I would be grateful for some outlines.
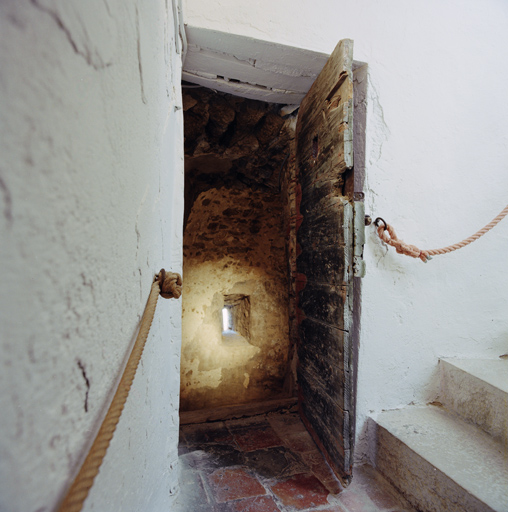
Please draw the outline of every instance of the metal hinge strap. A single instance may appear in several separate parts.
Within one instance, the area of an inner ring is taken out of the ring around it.
[[[365,207],[363,202],[359,201],[354,201],[354,231],[353,254],[353,275],[356,277],[364,277],[366,273],[366,267],[365,262],[363,259],[363,252],[365,241]]]

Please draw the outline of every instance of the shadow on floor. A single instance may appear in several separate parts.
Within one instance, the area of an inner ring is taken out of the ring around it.
[[[296,511],[349,512],[408,512],[412,510],[396,492],[373,468],[366,466],[355,468],[353,481],[347,489],[343,488],[330,469],[297,415],[293,413],[277,412],[243,419],[182,426],[180,432],[180,490],[174,510],[178,512],[292,512]]]

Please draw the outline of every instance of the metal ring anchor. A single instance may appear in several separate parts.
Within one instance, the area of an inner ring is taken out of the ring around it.
[[[387,225],[386,221],[382,218],[381,217],[377,217],[374,222],[375,226],[378,227],[379,227],[379,221],[382,221],[384,225],[384,230],[387,230]]]

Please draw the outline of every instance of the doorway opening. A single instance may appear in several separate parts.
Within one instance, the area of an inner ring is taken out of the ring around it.
[[[288,228],[290,221],[290,206],[287,195],[290,147],[294,138],[294,117],[281,114],[281,105],[253,100],[183,83],[185,150],[184,292],[181,373],[181,412],[272,400],[290,395],[289,382],[293,380],[289,363],[292,352],[289,304]]]
[[[360,118],[353,136],[353,87],[364,93],[366,85],[365,70],[361,68],[353,85],[353,41],[342,40],[314,77],[310,78],[299,50],[222,33],[190,30],[189,60],[184,73],[183,94],[185,150],[184,273],[181,375],[181,422],[186,424],[268,411],[275,404],[295,405],[306,427],[337,475],[347,480],[351,477],[354,436],[354,411],[359,305],[358,269],[363,269],[361,262],[363,223],[361,184],[363,172],[364,123]],[[353,148],[360,153],[353,172]],[[285,99],[293,99],[294,105],[284,104]]]

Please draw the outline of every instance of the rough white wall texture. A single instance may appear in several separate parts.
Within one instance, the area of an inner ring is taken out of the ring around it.
[[[340,38],[352,38],[355,42],[354,59],[368,63],[366,147],[366,211],[374,216],[382,216],[395,226],[400,237],[423,248],[436,248],[464,239],[488,222],[506,205],[508,194],[508,137],[506,83],[508,76],[508,3],[499,0],[407,2],[403,0],[389,0],[384,2],[332,0],[291,0],[251,2],[247,0],[186,0],[186,22],[192,25],[241,34],[303,48],[330,53]],[[490,234],[459,252],[436,258],[428,264],[399,255],[381,245],[370,228],[365,253],[368,269],[363,285],[357,419],[357,458],[369,457],[366,417],[378,411],[426,401],[436,395],[438,356],[495,357],[508,351],[508,277],[505,252],[508,245],[508,221],[504,221]]]
[[[0,511],[5,512],[40,512],[53,510],[77,468],[98,425],[132,345],[154,274],[161,268],[182,271],[183,153],[180,83],[181,57],[177,52],[172,2],[142,0],[127,2],[120,0],[8,0],[0,2],[0,102],[2,106],[0,141],[0,345]],[[177,449],[181,301],[161,299],[138,373],[110,449],[83,510],[110,511],[167,510],[176,486]]]

